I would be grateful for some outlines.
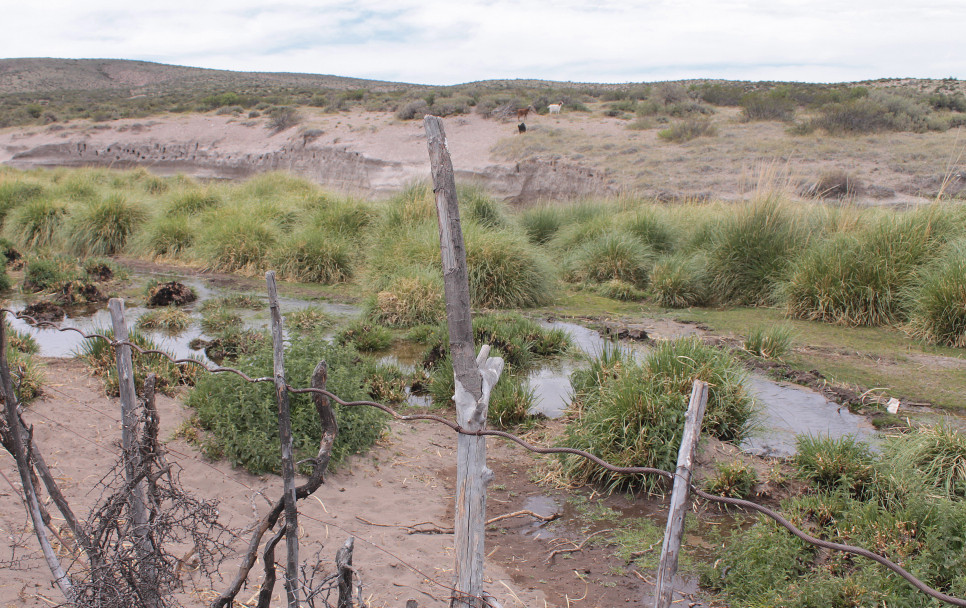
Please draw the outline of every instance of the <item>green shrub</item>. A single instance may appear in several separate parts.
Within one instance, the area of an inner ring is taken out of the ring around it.
[[[779,88],[768,91],[756,91],[743,95],[740,100],[742,111],[741,115],[743,119],[751,121],[758,120],[771,120],[788,121],[794,118],[795,103],[786,89]]]
[[[721,302],[745,305],[762,305],[774,301],[776,285],[783,277],[792,253],[798,250],[805,240],[800,224],[783,203],[775,199],[765,199],[737,209],[714,230],[708,253],[708,268],[711,278],[712,295]]]
[[[195,409],[201,424],[211,434],[205,447],[210,454],[222,454],[234,465],[243,467],[253,474],[280,471],[277,407],[274,386],[265,383],[249,384],[233,374],[203,374],[187,399],[187,405]],[[359,355],[354,348],[329,343],[321,338],[294,340],[285,353],[286,381],[294,387],[310,387],[311,374],[320,359],[328,363],[327,389],[347,401],[366,400],[364,369],[358,363]],[[333,403],[339,429],[333,448],[331,466],[338,466],[351,454],[365,452],[386,431],[388,418],[385,413],[370,407],[344,407]],[[291,394],[290,401],[295,457],[297,461],[317,455],[321,432],[315,407],[308,394]],[[240,359],[236,365],[251,377],[272,376],[272,350],[269,343],[251,356]]]
[[[702,305],[707,303],[709,296],[708,275],[704,255],[675,254],[657,259],[651,270],[651,289],[660,305],[669,308],[683,308]]]
[[[651,259],[651,250],[634,237],[619,233],[610,233],[588,242],[576,249],[567,262],[568,276],[571,280],[578,282],[604,282],[615,279],[643,287],[647,285]]]
[[[383,326],[360,319],[339,331],[336,337],[336,342],[342,345],[351,344],[358,350],[362,352],[371,352],[385,350],[391,346],[393,338],[389,329]]]
[[[403,271],[388,281],[386,287],[377,293],[368,306],[367,317],[390,327],[410,327],[423,324],[438,324],[445,316],[445,305],[443,281],[439,271],[412,267]]]
[[[271,254],[271,263],[285,279],[303,282],[330,284],[345,282],[351,279],[354,273],[353,245],[338,233],[327,234],[314,230],[306,230],[284,238]]]
[[[38,198],[27,202],[13,210],[10,214],[9,221],[5,223],[9,237],[21,247],[31,249],[42,248],[52,246],[67,213],[66,208],[61,202],[45,198]]]
[[[663,129],[658,132],[658,136],[663,140],[676,143],[683,143],[703,136],[712,137],[717,135],[717,128],[710,119],[702,118],[688,118],[667,128]]]
[[[949,248],[943,257],[921,269],[905,291],[906,306],[909,312],[909,320],[906,329],[912,337],[930,343],[966,348],[966,242]]]
[[[81,255],[115,255],[123,249],[129,238],[147,217],[146,211],[139,205],[127,202],[120,194],[113,194],[102,200],[92,201],[82,206],[71,215],[69,243],[72,250]]]
[[[755,356],[765,358],[772,358],[781,359],[790,349],[794,334],[792,328],[787,325],[771,325],[769,326],[757,326],[753,328],[743,343],[743,348]]]
[[[673,470],[676,462],[679,441],[693,381],[699,379],[710,383],[709,398],[702,427],[704,432],[723,440],[740,441],[750,430],[755,407],[744,386],[744,373],[739,363],[726,353],[705,345],[692,337],[663,343],[640,363],[619,352],[605,351],[591,367],[571,376],[574,393],[570,409],[571,418],[562,445],[588,451],[610,463],[620,466],[642,466]],[[566,456],[563,460],[564,471],[570,479],[603,483],[613,488],[629,485],[654,488],[654,479],[634,479],[610,473],[582,458]]]

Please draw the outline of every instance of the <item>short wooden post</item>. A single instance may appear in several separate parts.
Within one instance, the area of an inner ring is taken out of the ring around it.
[[[285,583],[289,608],[298,608],[299,602],[298,567],[298,529],[293,444],[289,398],[284,369],[284,334],[278,298],[275,271],[267,271],[266,278],[270,307],[273,343],[273,362],[276,397],[279,409],[279,427],[286,535],[287,559]]]
[[[702,381],[696,380],[693,385],[677,462],[668,517],[660,561],[656,577],[656,587],[654,593],[654,608],[669,608],[672,602],[673,580],[677,571],[678,561],[689,497],[691,477],[694,455],[708,398],[708,384]]]
[[[338,587],[339,591],[337,608],[353,608],[352,599],[352,582],[353,578],[352,563],[352,555],[354,547],[354,537],[349,537],[341,548],[337,551],[336,560],[338,575]]]
[[[451,358],[453,363],[456,390],[454,398],[457,411],[457,422],[464,431],[477,431],[485,428],[489,396],[503,369],[503,359],[488,357],[489,347],[485,345],[475,357],[465,248],[461,229],[453,168],[441,121],[438,117],[426,116],[424,122],[431,164],[438,221]],[[485,438],[461,433],[457,440],[457,480],[454,531],[456,550],[455,589],[450,606],[482,607],[485,535],[486,484],[492,479],[492,472],[485,466],[486,450]]]

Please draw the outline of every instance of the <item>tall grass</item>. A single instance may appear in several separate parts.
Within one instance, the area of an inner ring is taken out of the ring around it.
[[[203,220],[205,230],[201,235],[199,244],[203,258],[209,267],[228,272],[236,271],[251,272],[263,270],[268,255],[277,242],[277,233],[273,226],[262,217],[245,213],[242,209],[223,212],[217,211],[207,214]]]
[[[647,286],[652,258],[652,251],[637,239],[627,234],[617,233],[609,233],[586,242],[573,251],[567,262],[568,279],[577,282],[606,282],[612,280],[619,280],[641,287]]]
[[[114,193],[103,199],[89,202],[73,212],[70,219],[70,233],[68,237],[69,247],[76,253],[82,255],[115,255],[123,249],[129,238],[147,217],[147,211],[138,204],[129,202],[122,195]]]
[[[349,281],[353,277],[355,264],[353,252],[355,248],[347,239],[338,233],[326,233],[315,230],[304,230],[284,238],[273,250],[270,257],[271,264],[277,269],[283,278],[294,281],[331,284]]]
[[[966,348],[966,242],[960,242],[948,249],[940,259],[924,267],[917,273],[916,280],[909,285],[905,294],[910,319],[905,329],[915,338],[931,343]]]
[[[139,243],[138,248],[152,257],[170,256],[176,258],[186,253],[196,240],[197,231],[187,215],[160,216],[148,223],[138,236]]]
[[[546,304],[551,301],[555,290],[555,274],[552,266],[543,253],[517,232],[506,230],[497,231],[484,229],[473,224],[464,224],[464,232],[471,299],[473,306],[494,309],[517,308],[528,308]]]
[[[8,237],[20,246],[26,248],[37,249],[49,247],[53,244],[66,217],[67,209],[63,203],[53,199],[43,198],[31,200],[16,208],[5,223],[6,230]]]
[[[707,304],[709,297],[708,276],[705,257],[702,253],[688,254],[678,253],[657,259],[652,268],[650,277],[651,288],[659,305],[670,308],[683,308]]]
[[[134,379],[136,387],[140,390],[148,373],[155,373],[157,377],[157,391],[171,396],[178,385],[193,384],[196,370],[193,366],[178,366],[169,359],[159,354],[133,356],[134,366]],[[94,376],[101,377],[104,382],[106,394],[116,397],[119,393],[119,384],[117,375],[116,352],[111,343],[99,338],[87,338],[77,348],[75,356],[86,364]],[[139,330],[135,328],[130,331],[128,340],[143,350],[164,350]],[[113,330],[105,328],[94,331],[113,340],[114,335]]]
[[[743,342],[743,348],[750,353],[758,357],[780,359],[787,353],[791,346],[795,334],[789,325],[754,326]]]
[[[367,316],[378,322],[391,327],[410,327],[423,324],[437,325],[445,314],[444,288],[442,276],[438,271],[416,267],[411,267],[401,271],[388,281],[387,285],[369,301]]]

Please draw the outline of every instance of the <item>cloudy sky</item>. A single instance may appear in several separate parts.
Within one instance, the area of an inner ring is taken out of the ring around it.
[[[631,82],[694,78],[836,82],[889,77],[966,78],[966,0],[354,0],[189,0],[39,0],[32,2],[2,0],[4,34],[0,39],[0,57],[121,58],[229,70],[306,72],[426,84],[453,84],[493,78],[531,78],[585,82]]]

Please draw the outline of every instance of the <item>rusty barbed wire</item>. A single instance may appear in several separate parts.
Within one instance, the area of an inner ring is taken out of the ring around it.
[[[558,447],[538,447],[513,434],[503,431],[485,429],[472,431],[465,430],[458,424],[443,417],[430,414],[401,414],[385,404],[367,400],[346,401],[329,391],[312,387],[296,388],[286,383],[286,391],[295,394],[319,393],[346,407],[366,406],[380,409],[398,421],[430,421],[445,425],[458,434],[499,437],[514,442],[529,451],[540,454],[567,454],[582,457],[611,472],[632,475],[655,475],[671,481],[676,477],[674,473],[650,467],[622,467],[613,465],[593,454],[579,449]],[[712,495],[689,483],[692,494],[708,501],[742,507],[756,511],[773,520],[799,539],[816,546],[861,556],[873,560],[897,574],[922,592],[934,598],[949,604],[966,608],[966,599],[954,597],[932,588],[896,563],[883,556],[860,547],[826,541],[809,535],[798,528],[786,518],[765,506],[746,500]],[[124,341],[114,339],[104,334],[88,333],[73,327],[60,327],[53,322],[39,321],[30,315],[26,315],[1,307],[1,311],[39,327],[51,328],[61,332],[74,331],[86,339],[104,339],[113,347],[125,345],[142,355],[157,354],[177,365],[194,364],[211,373],[233,373],[250,383],[275,382],[274,377],[251,377],[238,369],[224,366],[209,366],[199,359],[189,358],[176,358],[163,350],[142,348],[128,340]]]

